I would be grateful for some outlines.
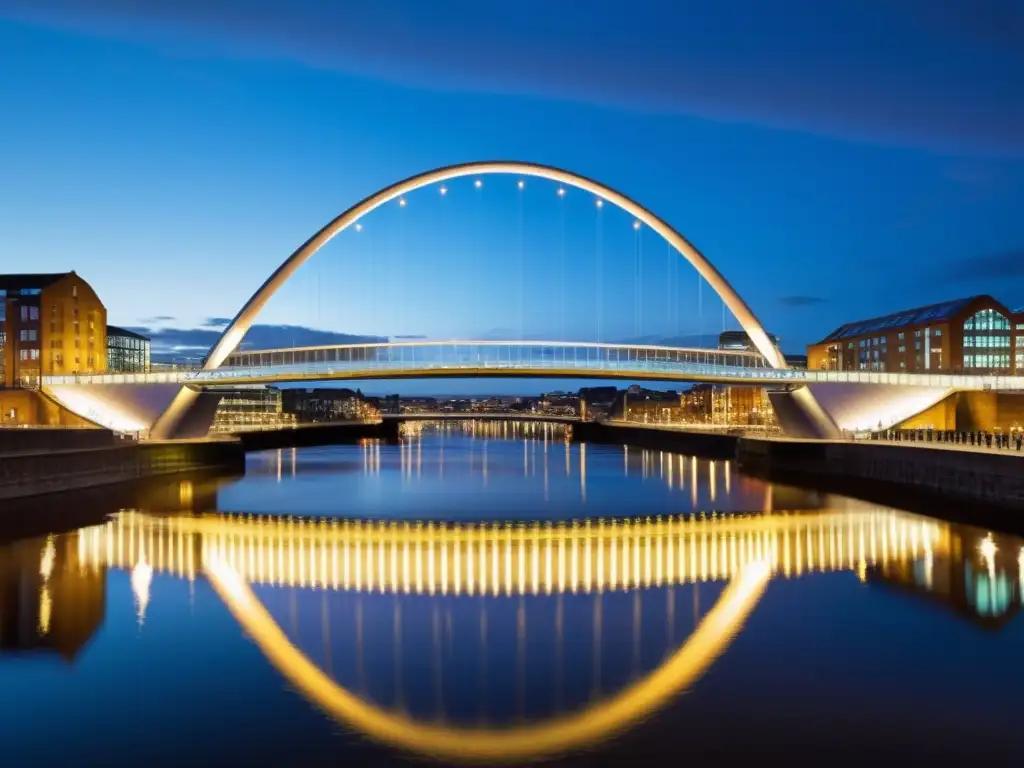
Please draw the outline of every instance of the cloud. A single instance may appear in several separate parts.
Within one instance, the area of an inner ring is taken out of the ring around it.
[[[763,0],[652,0],[636,13],[620,0],[593,0],[577,12],[516,0],[432,0],[323,3],[313,0],[273,3],[244,0],[48,0],[5,0],[3,14],[32,22],[137,40],[186,37],[229,57],[291,60],[318,68],[438,90],[527,95],[805,131],[838,137],[941,149],[1024,154],[1024,104],[1019,85],[1024,73],[1019,41],[1024,39],[1024,12],[1001,0],[830,0],[787,0],[785,14]]]
[[[948,270],[939,270],[941,279],[944,283],[952,277],[959,280],[976,282],[983,280],[989,281],[1012,280],[1024,277],[1024,248],[1018,248],[976,257],[958,259],[950,262]]]
[[[289,347],[381,342],[388,340],[384,337],[355,335],[291,325],[257,325],[251,327],[240,345],[240,349],[268,349]],[[220,337],[220,331],[209,328],[164,328],[130,327],[129,329],[147,336],[151,339],[153,359],[159,361],[188,357],[202,357]]]
[[[223,328],[227,326],[232,322],[232,318],[216,317],[208,318],[203,322],[203,327],[212,328]]]
[[[147,318],[141,318],[139,322],[149,325],[155,325],[175,321],[175,317],[163,315],[160,315]]]
[[[782,305],[789,307],[801,307],[812,306],[826,303],[826,299],[818,296],[802,295],[791,295],[778,298]]]

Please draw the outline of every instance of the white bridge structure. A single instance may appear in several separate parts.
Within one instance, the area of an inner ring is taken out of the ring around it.
[[[159,439],[205,436],[216,408],[216,388],[230,385],[394,378],[509,376],[704,382],[767,386],[780,426],[788,434],[803,437],[837,437],[844,430],[870,429],[895,425],[961,390],[1024,391],[1024,377],[999,377],[792,370],[749,307],[705,256],[672,226],[630,198],[594,180],[558,168],[516,161],[488,161],[447,166],[405,179],[367,197],[328,223],[282,263],[239,311],[210,352],[200,371],[43,377],[43,392],[71,411],[102,426]],[[237,351],[241,341],[269,299],[320,248],[371,211],[412,191],[458,178],[488,174],[511,174],[538,177],[581,189],[620,208],[662,237],[712,287],[748,335],[756,351],[747,352],[556,341],[443,341],[371,344],[258,351]]]

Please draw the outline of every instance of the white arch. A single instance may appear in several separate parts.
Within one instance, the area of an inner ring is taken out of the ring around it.
[[[227,327],[207,358],[205,369],[217,368],[238,345],[265,304],[299,267],[335,236],[378,207],[420,188],[467,176],[491,174],[514,174],[542,178],[579,188],[616,205],[659,234],[690,262],[723,300],[766,360],[775,368],[787,368],[786,362],[748,306],[719,272],[694,246],[675,229],[655,214],[621,193],[596,181],[562,169],[533,163],[512,161],[486,161],[451,165],[410,177],[371,195],[336,217],[297,249],[264,283],[249,300]]]
[[[204,370],[217,369],[237,347],[266,303],[300,266],[335,236],[378,207],[418,189],[462,177],[490,174],[513,174],[541,178],[579,188],[614,204],[660,235],[693,266],[723,300],[757,349],[773,368],[788,368],[785,360],[747,304],[703,254],[674,228],[652,212],[625,195],[592,179],[555,167],[520,161],[484,161],[451,165],[415,175],[376,192],[345,211],[322,228],[286,259],[252,296],[226,328],[206,359]],[[197,397],[194,391],[184,388],[150,431],[153,437],[173,437],[180,420]]]

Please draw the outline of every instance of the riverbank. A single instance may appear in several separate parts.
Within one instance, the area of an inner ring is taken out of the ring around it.
[[[0,454],[0,499],[7,500],[72,490],[76,490],[202,471],[215,471],[227,474],[242,474],[245,468],[245,448],[238,440],[228,439],[132,443],[103,447],[10,453]]]
[[[1024,520],[1006,519],[1009,512],[1024,511],[1024,454],[996,451],[958,444],[915,442],[896,443],[846,440],[823,441],[764,436],[746,436],[730,433],[610,423],[583,423],[573,426],[573,440],[610,444],[618,443],[650,449],[671,451],[718,459],[735,459],[743,473],[774,482],[796,485],[929,514],[941,509],[963,520],[963,510],[950,510],[965,503],[971,503],[970,522],[994,525],[1003,529],[1024,530]]]
[[[738,465],[745,473],[775,481],[814,485],[825,490],[875,501],[883,500],[916,511],[942,505],[973,504],[971,515],[979,522],[999,522],[1005,527],[1007,513],[1024,511],[1024,456],[950,445],[921,443],[897,444],[872,441],[819,441],[778,438],[742,438],[737,439],[736,454]],[[1024,526],[1022,521],[1009,521],[1016,530]]]
[[[656,450],[663,450],[695,455],[711,459],[731,459],[736,456],[738,436],[722,431],[683,430],[667,427],[644,425],[634,425],[618,422],[581,422],[572,425],[572,438],[574,442],[627,445]]]

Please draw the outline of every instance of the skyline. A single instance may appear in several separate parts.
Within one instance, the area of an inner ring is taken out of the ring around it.
[[[242,6],[155,2],[142,12],[114,0],[0,4],[0,62],[22,76],[0,86],[0,94],[19,116],[0,128],[14,196],[0,238],[6,271],[78,271],[105,299],[112,324],[182,334],[231,315],[292,250],[342,209],[390,182],[442,164],[504,157],[554,164],[603,181],[658,213],[704,251],[788,352],[797,352],[845,322],[966,295],[988,293],[1012,307],[1024,304],[1024,224],[1017,204],[1024,187],[1024,100],[1012,84],[1024,76],[1024,57],[1015,45],[1024,16],[1000,3],[836,3],[825,12],[801,0],[779,15],[739,1],[712,7],[648,2],[624,33],[618,3],[588,4],[586,11],[530,14],[530,5],[437,3],[430,15],[405,2],[333,10],[310,2],[294,3],[285,20],[269,3],[251,7],[245,24],[230,24]],[[645,287],[628,286],[636,246],[628,217],[607,214],[603,223],[604,299],[596,302],[594,213],[586,196],[571,193],[560,203],[552,185],[494,177],[477,197],[467,180],[442,201],[427,190],[410,197],[408,209],[373,213],[360,240],[345,233],[310,262],[263,312],[258,323],[357,335],[483,337],[511,331],[528,338],[580,338],[603,324],[606,339],[711,335],[722,326],[717,300],[705,287],[698,319],[695,274],[687,265],[673,276],[662,244],[644,239]],[[558,261],[577,282],[538,288],[519,275],[542,274]],[[376,293],[351,286],[376,285],[400,272],[405,282]],[[674,44],[685,27],[687,46]]]

